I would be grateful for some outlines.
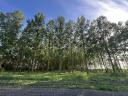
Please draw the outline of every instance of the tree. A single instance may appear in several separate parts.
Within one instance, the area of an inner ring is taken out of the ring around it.
[[[84,16],[78,17],[76,22],[70,20],[66,21],[64,17],[60,16],[55,20],[50,20],[45,23],[45,16],[41,13],[37,13],[32,19],[28,20],[26,26],[22,27],[22,22],[24,17],[21,11],[16,11],[14,12],[6,13],[0,12],[0,57],[1,63],[0,61],[0,66],[6,70],[30,71],[40,70],[43,71],[52,71],[57,70],[62,71],[67,70],[71,71],[76,70],[86,71],[88,74],[90,69],[91,70],[99,68],[106,72],[111,71],[115,73],[124,71],[123,68],[127,68],[128,62],[127,46],[128,42],[128,21],[123,25],[120,21],[118,24],[109,22],[105,16],[101,16],[91,22],[88,20],[86,20]],[[121,60],[127,64],[120,64]]]
[[[58,56],[59,66],[59,70],[61,71],[63,67],[63,62],[62,64],[63,60],[63,53],[64,49],[63,51],[64,45],[64,41],[63,43],[64,37],[63,35],[64,33],[65,20],[64,17],[61,16],[57,18],[56,23],[56,40],[58,52]]]
[[[34,18],[34,19],[28,21],[28,25],[27,26],[24,30],[22,34],[21,41],[22,39],[22,44],[24,45],[21,45],[25,48],[21,48],[24,50],[22,50],[24,54],[25,58],[22,59],[27,59],[26,61],[28,61],[25,63],[31,64],[27,67],[29,67],[29,69],[33,71],[37,69],[38,67],[38,62],[39,64],[38,59],[39,58],[37,58],[41,51],[42,43],[43,36],[45,32],[44,19],[44,15],[41,13],[37,13]],[[27,58],[28,54],[30,56]],[[27,53],[28,51],[30,53]],[[27,48],[27,52],[26,51]]]
[[[22,12],[18,11],[14,11],[16,12],[8,13],[2,13],[1,11],[0,16],[0,27],[1,31],[0,33],[1,41],[0,39],[1,43],[1,49],[2,63],[3,61],[2,66],[3,66],[8,69],[10,69],[10,67],[14,67],[13,68],[15,67],[11,65],[14,63],[14,66],[16,62],[14,62],[14,59],[16,55],[16,51],[17,47],[16,47],[19,31],[20,33],[21,23],[24,17],[23,16]]]
[[[84,58],[83,56],[83,62],[82,62],[84,65],[82,67],[85,65],[85,67],[88,74],[88,67],[87,58],[86,54],[87,56],[86,51],[86,36],[88,29],[88,21],[83,17],[85,16],[82,16],[77,19],[76,28],[76,40],[78,48],[83,49],[81,50],[83,53]]]

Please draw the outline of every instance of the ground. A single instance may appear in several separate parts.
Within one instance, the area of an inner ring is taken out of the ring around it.
[[[125,74],[118,74],[106,73],[99,71],[101,72],[96,72],[87,74],[86,72],[75,71],[73,72],[1,72],[0,75],[0,96],[29,96],[28,94],[30,94],[30,96],[93,96],[127,96],[128,94],[128,93],[126,93],[128,90],[128,76],[125,72]],[[111,95],[113,94],[120,94],[118,95]]]
[[[100,91],[95,90],[83,89],[64,89],[60,88],[62,89],[58,88],[60,89],[56,88],[13,88],[9,89],[11,88],[7,88],[5,89],[0,89],[0,96],[128,96],[128,93],[124,92],[116,92]]]

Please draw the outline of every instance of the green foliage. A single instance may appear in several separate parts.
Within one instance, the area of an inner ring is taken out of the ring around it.
[[[24,17],[21,11],[15,11],[14,12],[6,13],[0,12],[0,69],[18,71],[66,71],[71,71],[75,70],[86,71],[88,74],[92,70],[97,69],[101,69],[106,72],[110,72],[116,74],[124,72],[122,69],[127,68],[128,61],[127,52],[127,43],[128,39],[127,32],[128,30],[127,21],[124,25],[120,23],[117,24],[109,22],[105,16],[101,16],[91,22],[84,17],[85,16],[78,17],[77,21],[75,22],[71,20],[68,21],[62,16],[57,17],[57,19],[45,22],[45,16],[41,13],[37,13],[32,19],[28,20],[26,26],[22,27],[22,22]],[[120,62],[123,61],[123,63]]]

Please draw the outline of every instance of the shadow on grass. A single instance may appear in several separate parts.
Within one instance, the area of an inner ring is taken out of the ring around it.
[[[80,89],[92,89],[108,91],[128,91],[128,79],[125,77],[113,76],[115,75],[109,74],[100,73],[94,74],[96,73],[91,73],[87,75],[86,73],[77,72],[77,74],[75,73],[59,73],[53,72],[51,75],[51,72],[46,72],[48,73],[19,73],[21,74],[17,73],[13,74],[14,73],[5,73],[0,75],[0,87],[14,87],[31,88],[59,88]]]

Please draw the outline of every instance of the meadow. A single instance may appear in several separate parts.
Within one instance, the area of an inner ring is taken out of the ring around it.
[[[115,75],[108,73],[110,74],[106,73],[100,71],[100,72],[91,73],[87,74],[86,72],[75,71],[73,72],[1,72],[0,75],[0,87],[3,88],[12,88],[16,87],[29,88],[33,87],[36,88],[61,88],[82,89],[90,89],[115,91],[128,91],[128,76],[125,74],[118,75],[114,74]]]

